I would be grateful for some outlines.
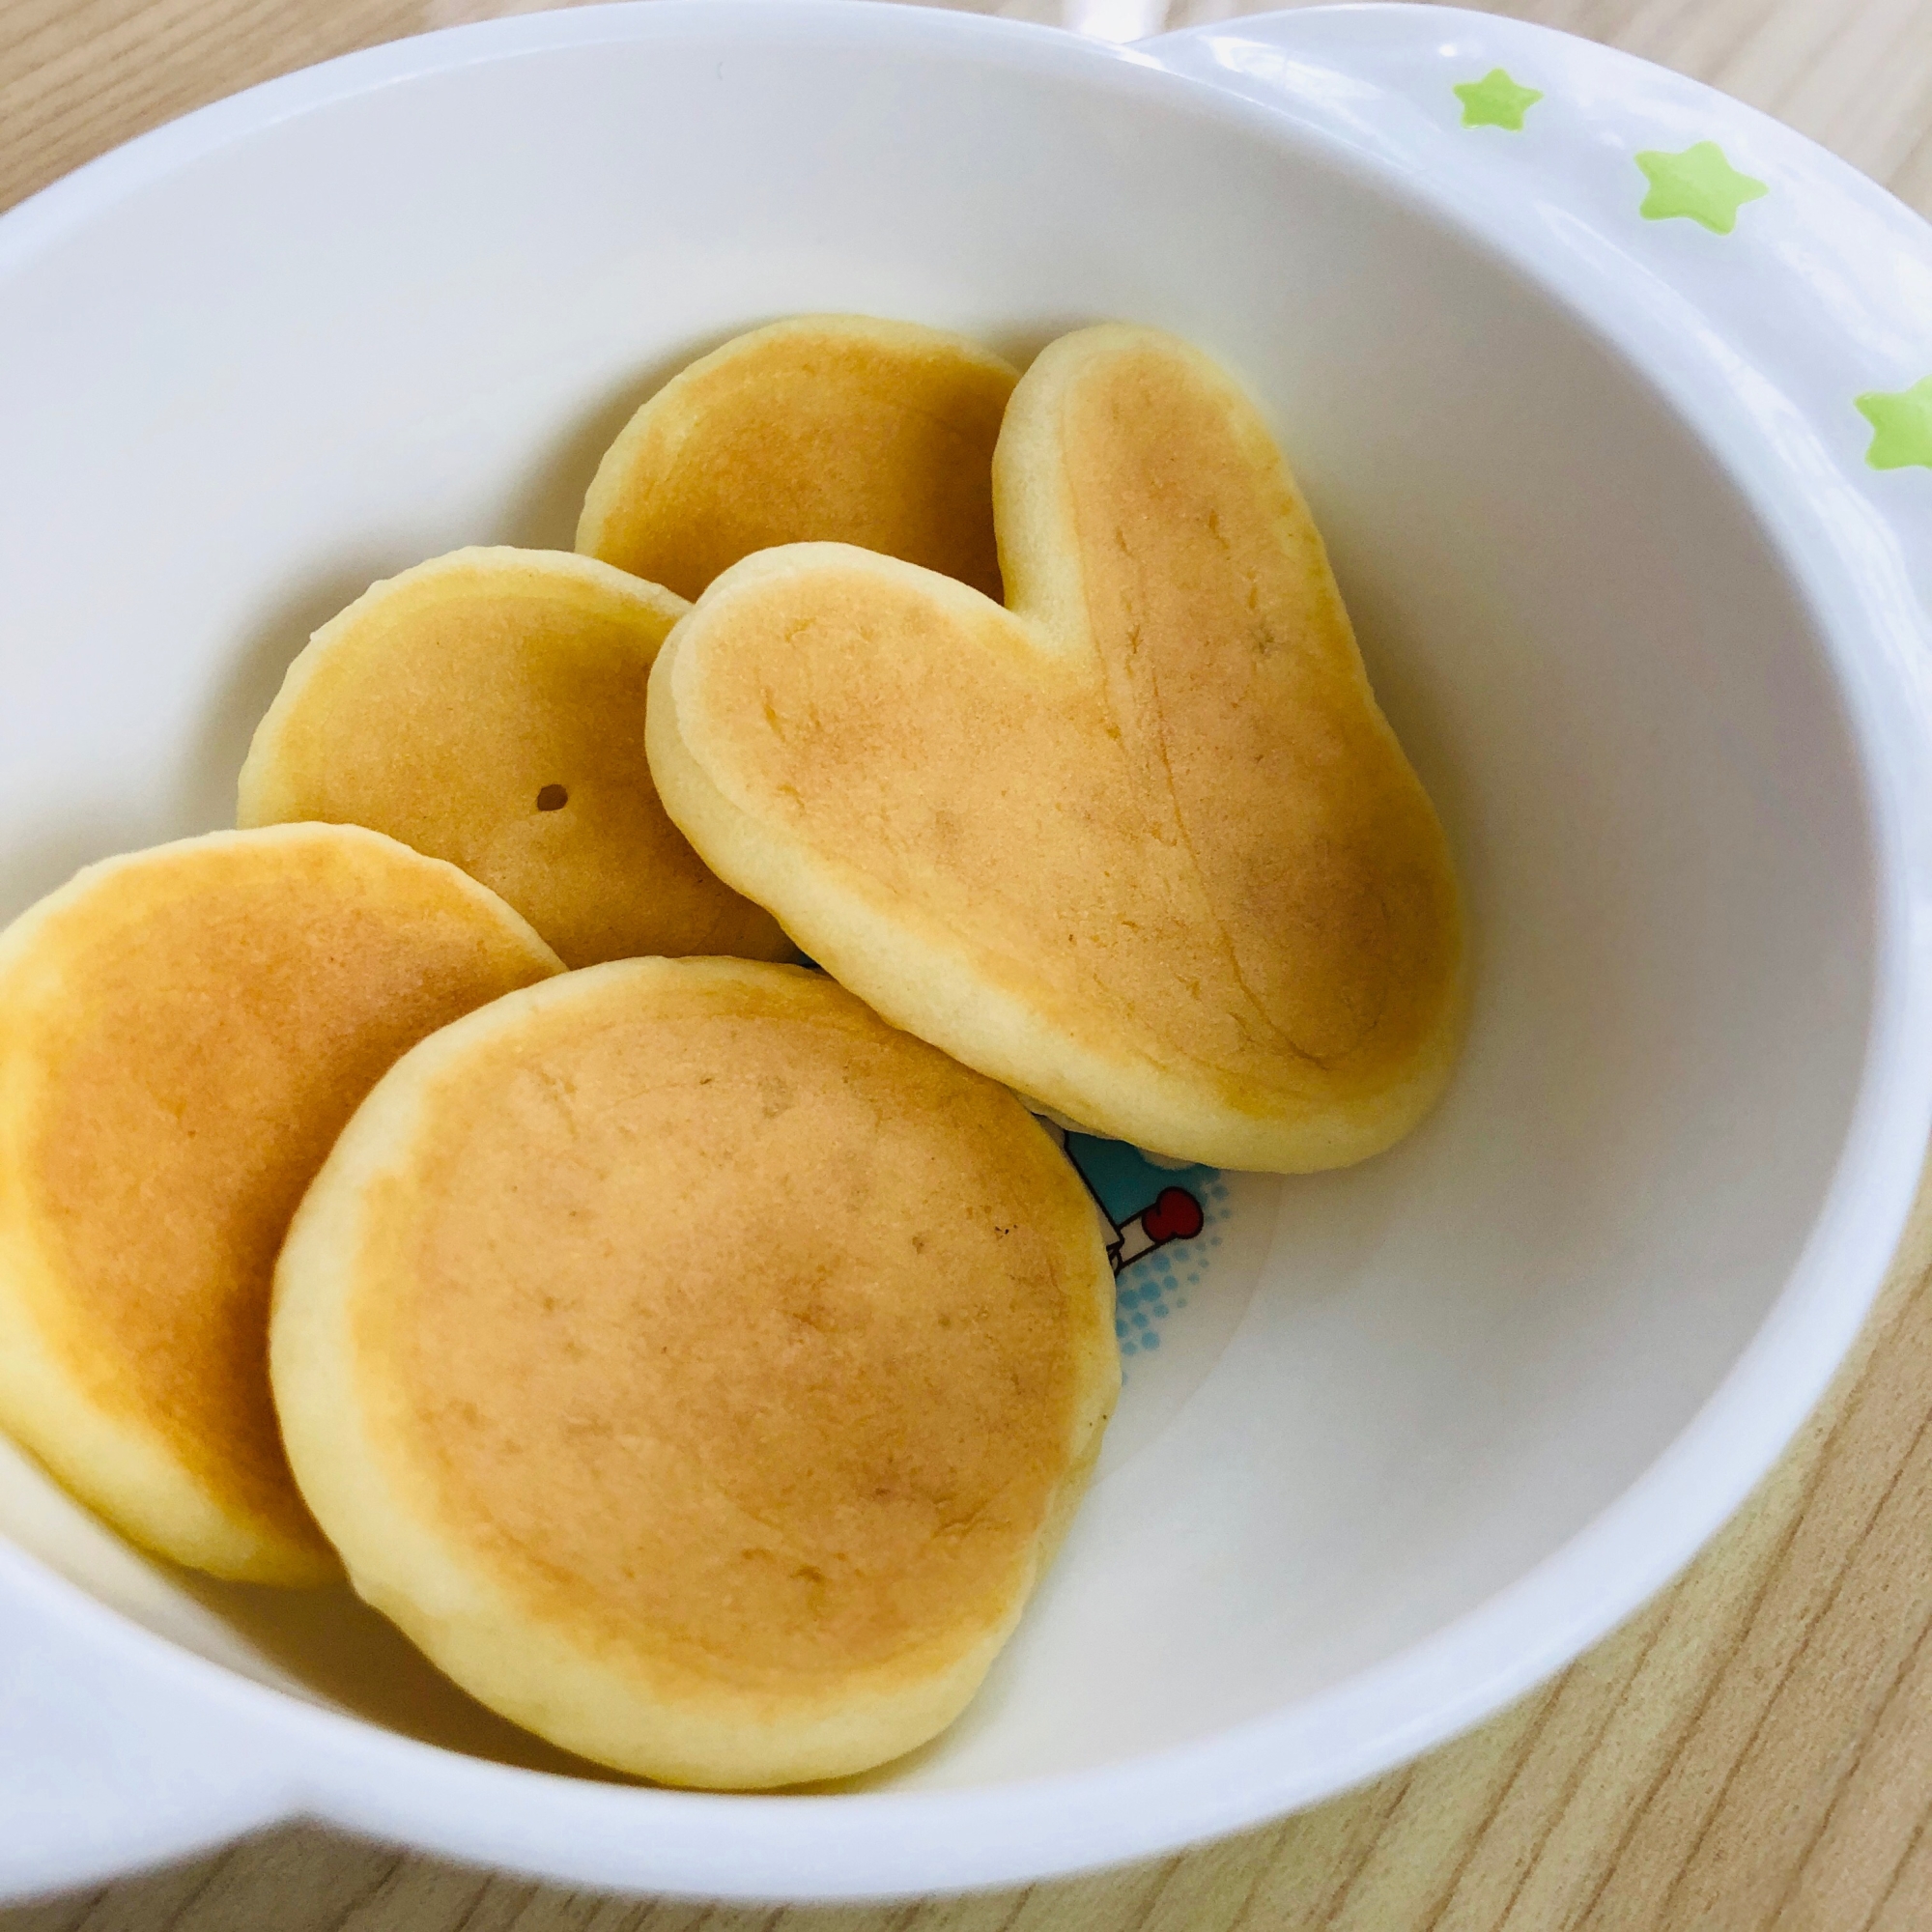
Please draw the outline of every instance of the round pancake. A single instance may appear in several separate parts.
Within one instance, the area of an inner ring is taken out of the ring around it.
[[[378,583],[313,637],[257,730],[238,784],[238,822],[246,827],[309,820],[364,825],[458,866],[515,906],[570,967],[640,954],[730,953],[783,959],[793,951],[773,919],[711,875],[662,810],[642,749],[649,672],[660,646],[688,605],[656,585],[575,554],[476,547],[440,557]]]
[[[886,1017],[1092,1130],[1183,1161],[1292,1173],[1342,1166],[1383,1151],[1411,1129],[1442,1094],[1461,1045],[1464,939],[1455,868],[1439,818],[1376,699],[1315,525],[1257,408],[1207,355],[1159,331],[1110,325],[1065,336],[1036,358],[1009,405],[993,469],[1008,608],[940,575],[841,544],[792,544],[742,561],[704,591],[655,665],[647,748],[665,808],[718,874],[773,911],[805,952]]]
[[[999,596],[1000,577],[992,516],[991,463],[1006,404],[1018,376],[1013,367],[964,338],[918,326],[851,316],[808,316],[742,334],[683,371],[640,408],[608,451],[586,497],[576,548],[693,598],[728,566],[753,552],[800,540],[842,541],[920,564]]]
[[[301,1205],[277,1269],[271,1342],[273,1386],[297,1480],[362,1593],[473,1696],[586,1758],[670,1782],[744,1789],[838,1776],[889,1760],[939,1732],[964,1706],[1012,1627],[1086,1481],[1119,1385],[1110,1271],[1092,1201],[1047,1135],[1005,1091],[890,1027],[821,974],[733,961],[646,961],[599,967],[504,1000],[417,1047],[370,1094]]]
[[[272,1411],[266,1356],[270,1283],[288,1220],[340,1128],[377,1078],[414,1041],[481,1004],[559,971],[558,962],[517,914],[455,868],[356,828],[297,826],[193,838],[89,867],[0,933],[0,1423],[74,1492],[138,1544],[190,1567],[254,1582],[307,1583],[340,1573],[291,1480]]]

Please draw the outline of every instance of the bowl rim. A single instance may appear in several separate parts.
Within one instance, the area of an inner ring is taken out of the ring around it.
[[[1793,131],[1693,82],[1547,28],[1434,7],[1379,4],[1249,17],[1124,49],[1002,18],[861,0],[628,0],[620,4],[479,22],[350,55],[249,90],[134,139],[0,215],[0,281],[118,201],[267,128],[394,84],[578,45],[741,39],[947,51],[1085,79],[1220,120],[1316,165],[1368,171],[1379,186],[1562,302],[1669,402],[1758,516],[1812,611],[1862,770],[1876,891],[1872,1017],[1853,1119],[1818,1223],[1764,1323],[1686,1429],[1622,1495],[1520,1578],[1413,1647],[1294,1704],[1194,1742],[1101,1768],[976,1788],[816,1796],[731,1796],[608,1784],[469,1758],[256,1681],[147,1629],[0,1539],[0,1602],[77,1633],[171,1700],[220,1715],[210,1735],[247,1756],[248,1803],[231,1792],[172,1841],[180,1850],[273,1818],[306,1813],[446,1855],[613,1888],[719,1898],[849,1900],[1026,1882],[1155,1854],[1239,1829],[1359,1783],[1489,1717],[1569,1662],[1667,1582],[1719,1528],[1785,1448],[1857,1337],[1915,1197],[1932,1105],[1932,728],[1920,662],[1932,639],[1921,598],[1888,545],[1905,541],[1905,519],[1856,496],[1869,478],[1817,475],[1811,452],[1782,447],[1759,399],[1709,385],[1709,367],[1646,326],[1607,329],[1606,269],[1528,259],[1494,216],[1492,156],[1419,174],[1409,153],[1326,108],[1310,73],[1407,75],[1422,61],[1521,63],[1543,74],[1580,75],[1662,116],[1687,115],[1777,162],[1779,176],[1932,270],[1932,231],[1882,190]],[[1673,266],[1672,298],[1699,297]],[[1387,102],[1408,82],[1382,79]]]

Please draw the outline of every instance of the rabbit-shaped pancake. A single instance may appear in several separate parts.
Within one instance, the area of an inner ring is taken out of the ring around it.
[[[936,573],[842,545],[792,545],[747,558],[720,577],[671,633],[653,668],[647,742],[664,806],[719,877],[770,910],[807,952],[883,1015],[1079,1123],[1177,1158],[1286,1173],[1343,1166],[1384,1150],[1416,1123],[1446,1085],[1461,1029],[1463,935],[1453,863],[1436,814],[1375,699],[1317,529],[1255,406],[1207,355],[1154,330],[1108,325],[1065,337],[1042,354],[1012,394],[994,459],[994,498],[1007,607]]]

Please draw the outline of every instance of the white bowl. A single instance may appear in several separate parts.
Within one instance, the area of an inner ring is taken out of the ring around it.
[[[1932,1107],[1932,863],[1925,691],[1928,473],[1869,469],[1859,392],[1902,389],[1931,368],[1932,245],[1915,217],[1793,134],[1703,90],[1615,54],[1503,20],[1415,7],[1300,13],[1122,52],[995,20],[877,7],[660,4],[516,18],[360,54],[224,103],[128,146],[0,219],[0,915],[99,855],[226,822],[244,741],[303,635],[377,576],[464,542],[565,542],[597,453],[636,399],[681,360],[750,323],[802,309],[867,310],[970,329],[1017,355],[1095,317],[1175,328],[1239,370],[1271,411],[1327,534],[1379,692],[1451,826],[1474,911],[1477,1001],[1465,1063],[1442,1110],[1393,1155],[1334,1177],[1231,1182],[1173,1295],[1160,1350],[1139,1350],[1106,1470],[1037,1604],[976,1706],[938,1745],[848,1793],[719,1798],[634,1787],[563,1763],[467,1703],[349,1600],[214,1587],[139,1558],[14,1456],[0,1468],[0,1890],[69,1885],[300,1811],[448,1854],[595,1885],[771,1898],[878,1894],[1017,1880],[1169,1848],[1335,1792],[1480,1719],[1578,1652],[1681,1566],[1774,1460],[1855,1333],[1907,1209]],[[1712,138],[1769,189],[1727,234],[1640,215],[1637,154]],[[1500,65],[1544,94],[1520,130],[1464,125],[1453,87]]]

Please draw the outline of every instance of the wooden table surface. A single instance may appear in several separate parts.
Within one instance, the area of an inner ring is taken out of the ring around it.
[[[1826,1405],[1744,1513],[1677,1585],[1558,1680],[1477,1732],[1351,1796],[1231,1841],[1117,1873],[979,1897],[885,1908],[757,1910],[603,1898],[469,1872],[307,1828],[289,1828],[193,1864],[0,1915],[5,1932],[1103,1932],[1131,1927],[1152,1932],[1924,1932],[1932,1918],[1932,1203],[1924,1202],[1876,1315]],[[0,0],[0,208],[141,129],[257,80],[349,49],[523,5],[497,0]],[[1597,38],[1693,73],[1780,116],[1932,213],[1932,5],[1926,0],[1524,0],[1504,10]],[[1247,11],[1230,0],[1012,0],[998,11],[1130,32]]]

